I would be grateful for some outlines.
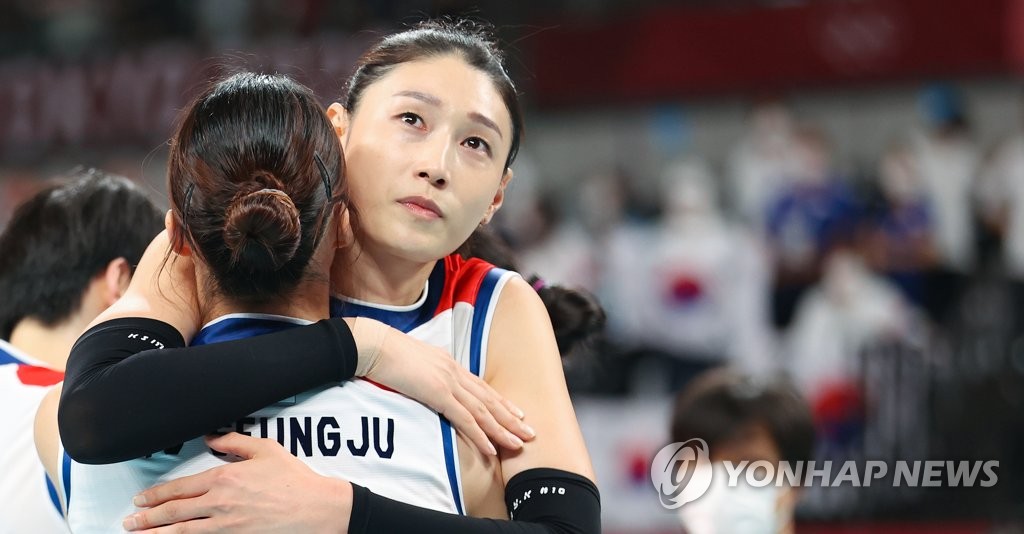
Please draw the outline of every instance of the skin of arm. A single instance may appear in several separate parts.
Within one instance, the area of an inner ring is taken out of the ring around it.
[[[59,487],[56,483],[59,479],[59,475],[61,463],[61,450],[58,434],[55,430],[57,426],[57,407],[61,392],[62,384],[58,384],[45,395],[37,411],[34,426],[34,433],[37,452],[49,478],[55,487]],[[66,513],[66,505],[63,501],[63,491],[58,491],[61,501]]]
[[[548,467],[576,473],[596,482],[592,466],[567,389],[560,356],[546,309],[538,294],[522,278],[511,278],[502,291],[494,315],[488,343],[488,362],[485,380],[503,396],[523,409],[528,416],[525,420],[536,432],[536,438],[517,451],[501,451],[501,465],[505,484],[516,474],[531,468]]]

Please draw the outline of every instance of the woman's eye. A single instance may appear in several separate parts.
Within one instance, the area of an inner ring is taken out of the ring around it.
[[[410,112],[404,112],[399,115],[400,120],[412,126],[418,126],[422,125],[422,118],[414,113]]]
[[[463,143],[468,147],[474,150],[482,150],[490,155],[490,147],[487,142],[482,139],[478,137],[470,137]]]

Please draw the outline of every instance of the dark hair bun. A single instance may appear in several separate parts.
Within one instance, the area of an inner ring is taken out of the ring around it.
[[[546,308],[550,317],[559,351],[563,356],[569,354],[576,348],[588,342],[603,331],[606,321],[606,315],[603,308],[594,296],[585,291],[555,285],[542,287],[537,291]]]
[[[288,194],[278,189],[264,187],[257,190],[240,191],[226,211],[224,234],[224,241],[231,253],[230,265],[234,267],[241,266],[256,272],[276,271],[289,262],[295,255],[301,240],[301,226],[299,210]],[[277,182],[273,179],[262,182]]]

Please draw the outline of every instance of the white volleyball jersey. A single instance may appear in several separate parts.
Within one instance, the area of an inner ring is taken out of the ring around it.
[[[426,406],[371,381],[357,378],[337,386],[317,388],[263,409],[217,431],[235,431],[276,440],[321,475],[343,478],[390,498],[418,506],[453,513],[464,513],[455,433],[448,421]],[[427,342],[449,350],[467,368],[482,375],[486,360],[486,335],[500,289],[512,274],[478,261],[466,262],[456,257],[439,261],[419,302],[409,307],[378,306],[351,300],[331,302],[332,314],[374,317]],[[110,465],[86,465],[71,462],[68,501],[68,520],[74,533],[105,532],[118,528],[123,518],[135,511],[130,502],[134,495],[150,486],[210,469],[229,461],[208,449],[201,438],[150,456]],[[230,314],[202,328],[193,344],[210,343],[253,336],[305,323],[293,318],[255,314]],[[301,349],[296,351],[296,364],[301,366]]]
[[[43,533],[56,533],[67,532],[56,491],[48,478],[36,452],[34,440],[34,418],[41,400],[51,387],[63,380],[63,373],[52,369],[16,349],[7,342],[0,340],[0,528],[0,534]]]

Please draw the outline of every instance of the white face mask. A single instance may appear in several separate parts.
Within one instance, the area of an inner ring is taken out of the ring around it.
[[[703,496],[682,506],[677,512],[688,534],[776,534],[785,523],[785,518],[778,517],[777,502],[782,489],[774,485],[774,481],[765,487],[754,487],[747,484],[745,471],[738,476],[734,487],[729,487],[729,475],[723,464],[700,465],[697,469],[713,469],[711,486]]]

